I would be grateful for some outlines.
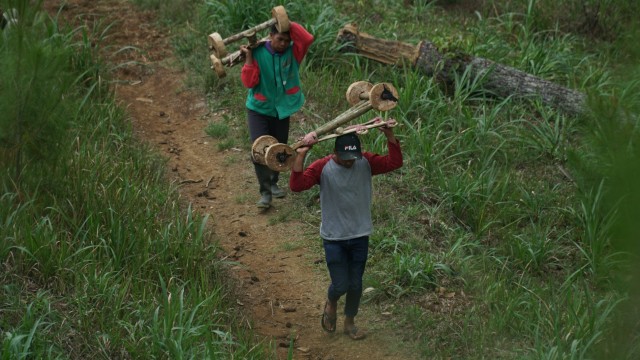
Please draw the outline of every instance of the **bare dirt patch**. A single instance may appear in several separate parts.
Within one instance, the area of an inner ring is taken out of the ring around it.
[[[136,136],[151,145],[167,159],[168,174],[179,186],[181,196],[198,212],[210,215],[209,223],[220,242],[225,257],[238,263],[229,270],[239,285],[238,308],[246,317],[246,324],[267,341],[274,341],[280,358],[286,358],[290,339],[295,339],[295,359],[416,359],[418,354],[407,354],[401,343],[404,334],[393,333],[393,315],[372,304],[364,305],[357,319],[359,325],[369,329],[368,339],[356,342],[341,334],[341,311],[339,311],[338,330],[334,335],[325,334],[319,326],[328,280],[319,240],[310,249],[305,238],[318,231],[309,225],[288,221],[279,221],[279,215],[297,198],[290,193],[284,200],[276,199],[273,208],[263,213],[253,205],[258,196],[256,182],[248,152],[236,150],[218,151],[214,140],[205,134],[204,129],[209,121],[222,121],[219,115],[208,110],[204,96],[186,88],[184,84],[185,74],[171,67],[173,57],[167,35],[156,27],[155,14],[138,10],[125,0],[71,0],[66,2],[60,14],[70,22],[91,24],[96,21],[115,22],[107,40],[111,50],[133,45],[142,51],[126,51],[106,60],[118,63],[134,60],[140,64],[121,68],[116,74],[114,85],[117,99],[128,112]],[[47,2],[47,10],[52,14],[58,11],[60,2]],[[281,182],[286,185],[289,173],[283,173]]]

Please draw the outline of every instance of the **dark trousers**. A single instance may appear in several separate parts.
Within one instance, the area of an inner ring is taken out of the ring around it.
[[[279,118],[264,115],[247,108],[248,114],[247,121],[251,143],[253,143],[259,136],[268,135],[275,137],[279,143],[287,144],[289,131],[290,118],[278,119]],[[260,194],[270,193],[271,185],[277,184],[279,177],[279,172],[270,170],[266,165],[254,163],[256,174],[260,187]]]
[[[248,109],[248,120],[247,120],[250,138],[252,144],[258,137],[265,135],[270,135],[276,138],[279,143],[287,144],[288,140],[290,118],[279,119],[276,117],[270,117]]]
[[[344,312],[345,316],[354,317],[357,315],[362,294],[362,279],[364,272],[368,255],[368,249],[369,237],[366,236],[358,238],[335,241],[323,240],[326,261],[331,280],[331,283],[328,289],[328,299],[333,302],[337,302],[342,295],[346,294]]]

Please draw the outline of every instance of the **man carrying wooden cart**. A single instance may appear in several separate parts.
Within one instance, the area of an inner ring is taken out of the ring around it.
[[[276,138],[279,142],[284,143],[288,142],[290,116],[301,108],[305,100],[301,87],[301,83],[299,75],[299,66],[315,38],[299,24],[290,21],[284,16],[276,12],[274,7],[273,17],[279,20],[271,26],[270,39],[261,46],[253,48],[241,45],[240,50],[245,57],[245,61],[241,74],[242,84],[249,89],[246,104],[248,115],[248,124],[250,137],[252,142],[262,135],[270,135]],[[273,197],[285,197],[285,192],[278,187],[279,172],[269,169],[269,167],[254,161],[253,162],[261,196],[256,205],[260,208],[269,208]],[[277,7],[282,11],[283,7]]]
[[[295,150],[298,154],[293,161],[290,179],[290,189],[295,192],[305,191],[319,184],[321,215],[320,235],[325,252],[325,258],[331,281],[327,291],[327,297],[321,319],[321,326],[327,332],[332,333],[336,331],[338,300],[345,294],[343,332],[355,341],[366,337],[366,331],[355,326],[355,317],[358,313],[362,291],[362,280],[368,255],[369,235],[374,231],[371,215],[372,193],[372,176],[389,172],[402,167],[403,161],[400,145],[392,130],[395,120],[384,121],[379,118],[373,118],[371,124],[385,124],[379,128],[387,138],[388,155],[380,155],[363,151],[356,131],[350,131],[336,137],[334,152],[313,162],[305,169],[303,168],[305,155],[314,141],[309,141]],[[305,136],[310,140],[314,136]]]

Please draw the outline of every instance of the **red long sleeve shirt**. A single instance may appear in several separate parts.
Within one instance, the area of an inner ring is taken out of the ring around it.
[[[392,171],[402,167],[403,159],[399,142],[387,142],[389,153],[384,156],[367,152],[363,152],[363,158],[369,162],[371,169],[371,175],[376,175]],[[290,178],[290,190],[296,192],[300,192],[309,189],[313,186],[320,183],[321,175],[324,167],[328,161],[332,160],[334,155],[331,154],[315,161],[302,172],[298,172],[292,171]]]
[[[374,229],[371,216],[372,192],[372,175],[389,172],[402,166],[403,161],[399,144],[388,142],[389,154],[382,156],[365,151],[362,158],[354,162],[352,166],[348,168],[340,165],[332,159],[334,155],[327,156],[314,162],[302,172],[292,172],[290,179],[290,187],[292,191],[302,191],[310,188],[316,184],[320,185],[320,195],[321,217],[320,235],[323,240],[338,241],[352,239],[370,235]]]

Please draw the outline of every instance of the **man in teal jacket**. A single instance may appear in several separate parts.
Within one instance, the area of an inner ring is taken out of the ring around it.
[[[285,145],[288,141],[290,116],[299,110],[304,103],[305,99],[301,89],[299,74],[299,66],[315,38],[300,25],[294,22],[290,22],[290,32],[279,32],[275,25],[271,27],[270,40],[263,45],[252,50],[245,46],[239,47],[246,58],[241,74],[242,84],[249,89],[246,102],[250,139],[252,144],[258,137],[269,134]],[[260,208],[269,208],[273,197],[280,198],[285,196],[285,192],[278,187],[279,172],[270,170],[267,166],[253,162],[259,185],[259,189],[261,196],[256,205]]]

